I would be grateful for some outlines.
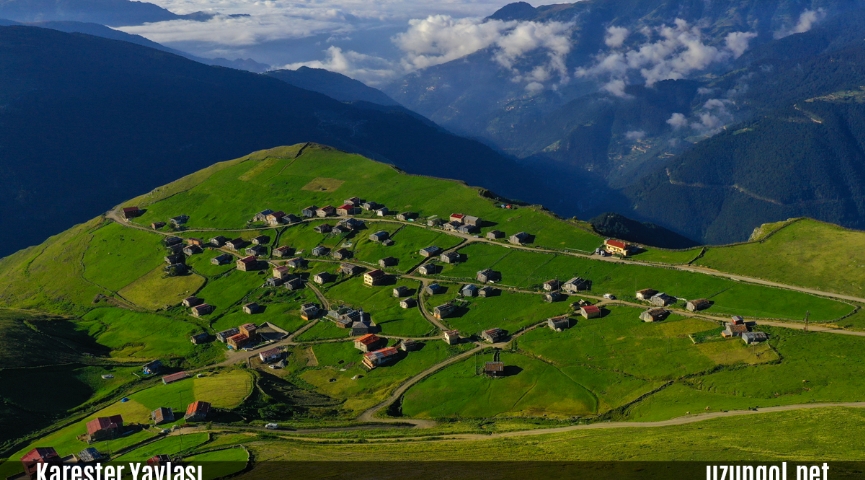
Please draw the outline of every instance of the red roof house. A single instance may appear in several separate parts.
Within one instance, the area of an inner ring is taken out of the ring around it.
[[[37,465],[42,463],[57,464],[61,463],[61,458],[53,447],[40,447],[32,449],[21,458],[25,473],[32,478],[36,478],[37,470]]]
[[[90,441],[96,441],[116,438],[121,432],[123,428],[123,420],[121,414],[108,417],[99,417],[86,423],[87,433],[90,438]]]
[[[200,401],[195,401],[188,406],[185,416],[185,419],[191,421],[201,421],[205,420],[210,410],[211,406],[208,402]]]

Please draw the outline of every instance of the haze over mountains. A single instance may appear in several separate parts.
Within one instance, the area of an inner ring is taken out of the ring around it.
[[[95,215],[134,193],[140,193],[216,162],[275,145],[314,141],[386,161],[411,172],[453,178],[539,202],[554,199],[521,168],[484,145],[455,136],[400,108],[384,108],[364,102],[349,105],[308,90],[302,90],[270,76],[199,64],[179,56],[133,44],[40,28],[14,26],[0,28],[0,141],[2,147],[0,217],[6,227],[0,235],[0,254],[8,254]]]
[[[865,84],[855,51],[862,48],[862,2],[857,0],[712,2],[671,0],[590,0],[578,3],[535,7],[523,3],[511,5],[491,15],[481,26],[511,23],[511,34],[470,55],[412,73],[383,89],[394,99],[458,133],[478,138],[522,159],[524,163],[574,187],[571,193],[585,216],[610,210],[665,226],[692,238],[714,243],[744,240],[757,224],[805,214],[857,228],[863,228],[861,168],[855,122],[858,107],[823,101],[808,106],[837,113],[837,122],[813,123],[793,107],[798,102]],[[525,42],[521,56],[510,54],[521,30],[556,24],[563,26],[548,44]],[[772,127],[758,119],[787,114],[792,109],[795,119]],[[845,51],[844,70],[837,70],[831,52]],[[740,122],[749,122],[749,136],[734,135]],[[778,151],[780,137],[791,152]],[[704,140],[730,129],[723,139]]]

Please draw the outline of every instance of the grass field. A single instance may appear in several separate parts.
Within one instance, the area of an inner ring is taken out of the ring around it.
[[[685,250],[666,250],[650,248],[632,257],[638,260],[648,262],[676,264],[686,264],[694,260],[701,252],[703,248],[696,248]]]
[[[173,456],[194,449],[209,441],[210,435],[207,433],[200,433],[182,434],[167,437],[128,452],[115,459],[120,462],[128,462],[145,461],[156,455],[164,454]]]
[[[425,342],[421,350],[408,353],[395,364],[381,367],[368,371],[362,367],[362,353],[354,347],[353,342],[327,343],[313,346],[319,366],[303,370],[299,375],[301,379],[326,395],[343,400],[342,409],[346,414],[354,415],[384,400],[393,388],[405,380],[431,366],[442,361],[468,347],[464,346],[450,347],[440,340]]]
[[[241,471],[246,468],[249,458],[249,454],[244,448],[238,447],[212,451],[189,456],[183,460],[193,465],[203,465],[203,478],[209,480],[226,477]]]
[[[750,317],[777,318],[801,320],[809,310],[813,321],[829,321],[839,318],[854,309],[848,304],[797,292],[747,284],[701,274],[636,265],[605,262],[576,257],[505,249],[495,245],[473,244],[459,250],[465,257],[464,263],[445,267],[440,275],[473,280],[478,270],[492,268],[502,272],[502,284],[526,288],[538,288],[544,281],[555,278],[565,281],[573,276],[581,276],[592,281],[592,294],[614,293],[620,298],[633,300],[636,289],[653,288],[683,299],[707,298],[714,302],[708,313],[737,314]]]
[[[424,461],[432,460],[475,461],[479,458],[506,458],[513,461],[551,461],[550,478],[562,475],[561,464],[552,461],[612,461],[692,460],[725,462],[732,461],[858,461],[865,460],[865,454],[860,447],[860,432],[865,426],[865,409],[826,408],[821,409],[763,414],[746,418],[738,417],[714,419],[687,425],[652,428],[627,428],[604,430],[587,430],[527,437],[477,439],[465,441],[413,442],[393,442],[377,450],[377,460]],[[327,445],[264,439],[258,442],[248,442],[262,466],[258,474],[266,474],[267,460],[307,460],[317,458],[338,458],[344,461],[368,462],[368,454],[353,443]],[[477,478],[492,476],[499,478],[526,478],[526,471],[514,468],[515,463],[503,462],[502,468],[492,473],[490,464],[485,462],[475,474]],[[593,475],[588,478],[622,478],[607,463],[598,468],[608,476]],[[669,471],[657,478],[668,478]]]
[[[267,272],[263,271],[255,272],[245,272],[237,270],[230,271],[210,281],[196,295],[207,303],[217,308],[210,316],[220,315],[228,311],[229,307],[246,302],[242,301],[264,284]]]
[[[190,322],[157,314],[141,313],[115,308],[98,308],[85,315],[78,324],[79,328],[86,330],[100,344],[112,349],[112,356],[145,359],[185,356],[191,355],[195,347],[189,340],[190,334],[202,331],[200,326]]]
[[[435,245],[445,250],[453,247],[459,244],[461,239],[446,234],[440,231],[417,226],[404,226],[400,229],[398,224],[379,223],[370,223],[368,230],[363,231],[356,242],[354,249],[356,259],[370,264],[378,268],[378,260],[390,256],[398,259],[399,263],[390,269],[396,272],[404,273],[415,266],[423,262],[424,258],[418,253],[420,249]],[[370,241],[368,235],[379,230],[383,230],[393,234],[394,245],[384,246],[379,243]]]
[[[191,179],[181,179],[183,186],[167,186],[162,189],[183,192],[167,197],[160,194],[140,196],[138,200],[148,211],[135,221],[142,224],[184,213],[190,215],[188,228],[240,228],[257,212],[265,208],[296,213],[310,204],[339,206],[346,197],[355,195],[385,204],[394,211],[410,210],[420,213],[422,218],[431,215],[448,216],[455,206],[467,213],[478,215],[489,222],[487,229],[497,228],[511,233],[526,231],[536,235],[535,244],[591,251],[600,244],[601,238],[580,225],[556,219],[544,212],[529,207],[512,210],[498,208],[493,201],[480,196],[476,190],[456,182],[401,174],[389,166],[367,160],[362,157],[319,147],[308,147],[296,158],[297,147],[288,147],[259,152],[235,161],[217,165],[195,178],[207,178],[194,186]],[[317,188],[326,183],[325,191]]]
[[[163,267],[160,266],[118,291],[118,294],[137,305],[149,310],[165,309],[178,304],[185,298],[195,293],[204,285],[206,280],[201,276],[194,274],[171,277],[165,275]]]
[[[710,247],[697,264],[723,271],[771,280],[788,284],[865,297],[865,232],[845,229],[837,226],[809,219],[803,219],[773,228],[775,233],[761,241],[727,247]]]
[[[545,321],[550,317],[568,313],[570,309],[568,302],[545,303],[540,295],[513,293],[505,291],[496,296],[485,298],[468,298],[457,301],[461,307],[451,316],[446,318],[442,321],[452,328],[460,331],[463,336],[478,334],[484,330],[496,327],[501,328],[513,333],[522,328]],[[458,298],[458,285],[448,285],[448,291],[443,294],[423,297],[429,312],[433,312],[433,308]]]
[[[168,385],[160,384],[134,394],[129,398],[144,406],[150,411],[159,407],[170,407],[176,412],[185,412],[188,405],[194,401],[201,400],[211,403],[213,407],[223,409],[231,409],[237,407],[242,401],[251,392],[253,384],[251,374],[241,370],[230,370],[224,372],[212,373],[205,376],[182,380]]]
[[[335,305],[344,304],[363,309],[371,314],[371,320],[381,327],[382,334],[388,335],[414,337],[418,337],[435,334],[437,329],[424,318],[418,308],[404,309],[399,306],[400,299],[392,297],[392,289],[398,286],[405,286],[415,293],[419,287],[421,282],[410,280],[399,280],[395,284],[369,287],[364,285],[362,277],[356,277],[332,286],[325,290],[325,295]]]
[[[108,223],[93,233],[83,259],[85,267],[84,275],[86,279],[111,290],[118,291],[164,263],[163,258],[166,254],[161,242],[163,236],[125,227],[115,223]]]
[[[445,417],[468,418],[472,417],[491,418],[499,416],[531,416],[570,417],[592,414],[597,411],[597,400],[591,392],[553,365],[519,354],[501,353],[501,361],[505,363],[505,376],[501,378],[490,378],[480,373],[485,362],[494,360],[490,352],[451,366],[435,374],[407,392],[402,405],[403,414],[411,417],[434,418]]]

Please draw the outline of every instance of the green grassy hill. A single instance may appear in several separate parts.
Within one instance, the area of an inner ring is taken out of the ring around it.
[[[865,232],[848,229],[810,219],[796,219],[791,221],[765,225],[758,229],[752,242],[728,247],[710,247],[695,264],[715,269],[824,291],[842,293],[861,297],[865,296]]]
[[[583,221],[559,219],[538,206],[513,205],[458,182],[404,174],[393,167],[319,145],[307,144],[262,151],[215,165],[122,204],[140,206],[146,213],[127,223],[115,210],[0,261],[0,334],[8,345],[0,354],[0,418],[5,426],[0,443],[12,460],[33,445],[54,445],[62,455],[77,452],[85,419],[116,412],[145,425],[151,409],[166,405],[180,411],[192,400],[210,401],[216,409],[211,437],[192,440],[181,449],[186,456],[235,460],[267,454],[270,443],[247,450],[232,448],[234,435],[249,439],[263,423],[274,421],[295,428],[345,427],[395,414],[436,423],[429,435],[527,429],[609,419],[629,421],[675,418],[711,404],[713,409],[861,400],[862,363],[856,360],[859,337],[792,330],[809,310],[812,321],[838,328],[861,323],[861,307],[855,303],[679,269],[697,257],[701,250],[671,251],[650,249],[630,260],[590,255],[603,241]],[[228,250],[209,248],[186,259],[190,273],[171,277],[164,272],[165,237],[201,238],[266,236],[262,259],[277,265],[284,260],[269,255],[276,246],[292,246],[310,264],[293,272],[308,280],[320,271],[334,274],[333,281],[293,291],[264,284],[271,269],[246,272],[210,261]],[[746,269],[765,248],[815,251],[813,261],[838,262],[829,253],[858,240],[858,234],[807,221],[776,227],[758,243],[707,250],[697,263],[736,273],[758,274]],[[395,364],[367,370],[349,332],[326,319],[304,321],[299,307],[307,302],[364,309],[391,347],[408,337],[418,342],[418,350],[399,353]],[[334,235],[315,232],[317,225],[337,223],[336,218],[306,220],[294,225],[268,226],[252,217],[266,208],[297,214],[308,205],[339,205],[353,195],[384,204],[395,212],[415,211],[419,218],[408,222],[360,211],[366,229]],[[269,323],[295,336],[280,342],[286,356],[284,368],[269,369],[251,352],[233,352],[212,338],[217,332],[249,322]],[[159,429],[145,428],[132,435],[95,446],[135,458],[150,454],[157,442],[180,454],[173,438],[159,439]],[[761,276],[792,285],[829,285],[827,289],[844,290],[820,269],[804,270],[795,278],[781,266],[796,259],[770,254]],[[634,291],[649,286],[677,296],[672,316],[661,323],[644,323],[637,317],[649,304],[636,300]],[[745,315],[771,336],[769,342],[747,349],[740,339],[722,340],[720,324],[734,314]],[[513,339],[496,347],[509,375],[497,380],[478,375],[478,366],[496,357],[495,349],[477,339],[483,330],[495,327],[506,329]],[[559,302],[545,303],[541,284],[548,279],[589,278],[592,288]],[[445,219],[459,211],[485,220],[477,235],[456,234],[426,225],[427,216]],[[486,267],[502,273],[493,296],[462,298],[458,291]],[[396,259],[383,285],[366,286],[361,276],[339,273],[340,262],[371,270],[386,255]],[[194,370],[195,378],[168,385],[140,373],[142,363],[160,358],[169,371]],[[583,320],[570,304],[582,299],[603,304],[603,318]],[[212,314],[195,317],[179,302],[193,293],[216,308]],[[432,245],[461,254],[453,265],[422,256],[418,250]],[[491,230],[534,235],[528,244],[520,246],[484,237]],[[571,329],[556,333],[545,327],[546,318],[564,314],[577,318]],[[316,245],[351,251],[349,261],[310,255]],[[712,307],[696,315],[685,311],[684,299],[710,298]],[[184,228],[153,230],[149,224],[188,214]],[[403,309],[391,291],[402,285],[419,306]],[[452,347],[441,341],[442,328],[459,330],[466,341]],[[454,314],[439,320],[429,312],[448,301],[459,305]],[[368,239],[370,232],[387,231],[395,243],[386,247]],[[438,262],[438,273],[421,276],[418,266]],[[263,308],[257,315],[244,314],[243,306],[253,301]],[[207,332],[212,340],[193,345],[190,335]],[[61,401],[50,393],[60,385],[67,392]],[[11,475],[18,468],[14,460],[0,467]],[[424,291],[432,281],[441,284],[438,293]],[[849,273],[857,260],[835,269]],[[383,425],[381,435],[402,435]],[[363,438],[364,433],[343,433],[348,438]],[[617,301],[603,300],[604,293],[615,294]]]

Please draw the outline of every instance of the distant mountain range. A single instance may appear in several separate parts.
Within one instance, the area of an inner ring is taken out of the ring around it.
[[[399,107],[384,107],[362,102],[352,105],[290,85],[271,76],[203,65],[170,53],[125,42],[35,27],[0,27],[0,214],[4,227],[0,233],[0,256],[41,241],[46,237],[87,219],[137,192],[143,192],[219,160],[232,158],[257,149],[309,141],[324,143],[391,163],[409,172],[464,180],[504,195],[538,203],[554,204],[555,198],[527,170],[478,142],[458,137]]]
[[[302,66],[296,70],[274,70],[267,74],[297,87],[321,93],[343,102],[355,102],[362,101],[385,106],[399,106],[397,102],[379,90],[368,86],[359,81],[350,78],[344,75],[326,70]]]
[[[152,3],[127,0],[0,0],[0,18],[21,22],[71,21],[95,23],[113,26],[141,25],[145,23],[172,20],[184,20],[203,21],[212,17],[210,13],[198,12],[185,15],[179,15]]]
[[[570,49],[564,59],[568,72],[589,68],[616,52],[633,55],[642,48],[661,48],[647,43],[646,30],[658,38],[658,29],[687,21],[687,35],[699,27],[701,47],[678,62],[694,61],[696,56],[725,51],[729,34],[749,36],[741,57],[730,51],[683,78],[658,81],[648,86],[637,69],[615,94],[604,88],[609,77],[572,75],[568,82],[531,93],[497,61],[495,49],[483,50],[451,62],[417,71],[382,89],[395,100],[451,130],[493,145],[549,178],[550,187],[570,198],[583,217],[611,211],[667,227],[685,236],[712,244],[744,240],[757,225],[796,216],[810,216],[856,228],[865,227],[862,195],[865,179],[861,176],[859,106],[849,95],[844,100],[819,98],[865,85],[865,75],[856,52],[865,33],[863,0],[730,0],[709,2],[677,0],[587,0],[582,2],[534,7],[525,3],[510,4],[491,15],[489,20],[546,22],[555,21],[572,24]],[[524,72],[548,62],[547,54],[527,54],[516,65]],[[611,26],[628,30],[619,44],[607,43]],[[805,111],[825,120],[818,124]]]

